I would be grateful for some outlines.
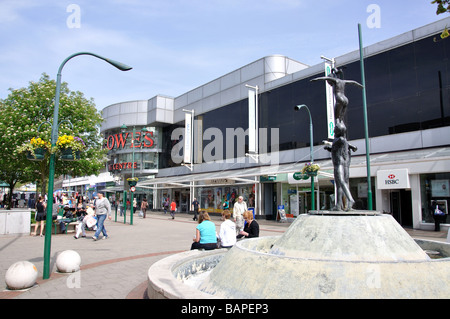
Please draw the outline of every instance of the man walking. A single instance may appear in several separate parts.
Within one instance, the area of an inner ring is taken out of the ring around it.
[[[199,209],[199,203],[195,197],[194,200],[192,203],[192,208],[194,212],[194,216],[193,219],[194,221],[197,220],[197,217]]]
[[[243,197],[239,196],[238,200],[239,201],[234,204],[233,213],[233,217],[236,224],[236,231],[238,235],[242,229],[243,231],[244,225],[243,213],[248,210],[247,208],[247,204],[243,201]]]

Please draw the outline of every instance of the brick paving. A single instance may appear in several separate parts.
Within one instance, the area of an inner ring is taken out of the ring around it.
[[[42,280],[44,241],[44,237],[36,237],[25,235],[10,235],[0,236],[0,299],[145,299],[147,284],[147,273],[150,266],[155,262],[167,256],[183,251],[189,250],[194,236],[197,223],[192,220],[192,216],[185,214],[177,214],[175,220],[171,219],[170,215],[159,212],[148,213],[145,220],[134,215],[133,225],[123,224],[121,217],[117,222],[106,220],[106,226],[109,236],[107,240],[94,241],[90,238],[94,232],[87,232],[88,238],[73,239],[73,233],[52,235],[51,260],[51,277],[46,280]],[[39,276],[36,285],[24,291],[11,291],[6,288],[5,275],[8,268],[15,262],[28,260],[37,266]],[[57,255],[61,252],[68,249],[77,251],[81,257],[81,268],[79,272],[68,274],[57,273],[55,263]],[[279,236],[288,228],[289,223],[278,223],[274,221],[257,220],[260,224],[260,236]],[[414,237],[445,241],[448,232],[437,232],[406,229]],[[218,232],[221,221],[217,217],[213,217]],[[129,214],[126,219],[129,223]]]

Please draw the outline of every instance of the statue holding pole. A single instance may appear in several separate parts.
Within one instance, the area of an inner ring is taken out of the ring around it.
[[[347,211],[352,210],[352,207],[355,202],[350,192],[349,179],[349,171],[351,159],[351,151],[355,152],[358,148],[348,143],[347,138],[347,128],[344,122],[345,115],[347,106],[349,101],[345,94],[345,88],[346,84],[356,85],[360,87],[364,87],[356,81],[339,79],[338,74],[343,72],[333,69],[330,76],[316,78],[310,81],[326,80],[333,88],[333,92],[336,101],[335,108],[335,115],[336,121],[334,130],[335,136],[331,146],[325,146],[325,149],[331,152],[332,159],[334,170],[334,176],[337,194],[336,204],[333,210],[338,211],[346,210]],[[346,199],[347,205],[344,204],[344,198]]]

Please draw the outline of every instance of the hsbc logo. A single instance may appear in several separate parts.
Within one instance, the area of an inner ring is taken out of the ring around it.
[[[405,168],[401,169],[397,169],[377,170],[377,189],[410,189],[409,176],[408,169]]]
[[[385,180],[385,184],[388,185],[399,184],[399,179],[395,179],[396,176],[393,174],[389,174],[387,180]]]

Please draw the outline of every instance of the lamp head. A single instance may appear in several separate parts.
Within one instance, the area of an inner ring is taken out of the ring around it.
[[[105,61],[109,63],[118,69],[122,71],[128,71],[132,69],[133,68],[123,63],[113,60],[105,58]]]

